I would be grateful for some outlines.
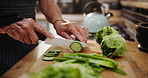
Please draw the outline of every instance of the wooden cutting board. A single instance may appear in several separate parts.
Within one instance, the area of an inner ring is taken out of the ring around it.
[[[51,64],[55,62],[53,61],[44,61],[42,60],[43,54],[30,69],[29,72],[37,72]],[[102,53],[100,49],[98,44],[96,42],[94,45],[94,41],[89,41],[88,45],[90,46],[86,48],[85,48],[80,52],[83,53],[97,53],[101,54]],[[56,57],[59,57],[63,55],[63,53],[73,53],[68,49],[70,48],[57,46],[52,46],[52,47],[48,49],[45,53],[51,51],[49,50],[54,50],[59,49],[63,51]]]
[[[127,42],[128,51],[127,52],[124,57],[118,58],[114,59],[119,63],[119,68],[121,68],[128,74],[127,76],[123,76],[114,72],[107,70],[106,70],[103,72],[101,74],[103,78],[148,78],[148,53],[146,53],[139,51],[138,46],[137,48],[137,43],[133,42]],[[38,72],[40,71],[51,64],[55,63],[53,62],[55,61],[42,61],[42,55],[34,64],[30,69],[29,72]],[[96,53],[100,54],[101,52],[99,45],[94,41],[89,41],[88,43],[89,47],[83,49],[82,53]],[[62,51],[57,57],[63,56],[61,55],[66,52],[67,53],[71,53],[69,49],[64,47],[54,46],[53,46],[46,51],[47,52],[51,50],[58,49],[62,50]]]

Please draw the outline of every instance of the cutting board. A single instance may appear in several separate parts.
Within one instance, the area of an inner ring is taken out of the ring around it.
[[[51,64],[55,62],[53,61],[43,61],[42,58],[44,54],[36,61],[36,62],[31,68],[29,71],[30,72],[37,72],[41,70]],[[96,44],[98,43],[94,44],[94,41],[89,41],[88,45],[90,46],[82,49],[84,50],[81,51],[81,53],[96,53],[101,54],[102,53],[98,44]],[[49,52],[51,50],[55,50],[58,49],[63,51],[56,57],[59,57],[63,55],[63,53],[74,53],[70,51],[68,47],[54,46],[52,46],[52,47],[48,49],[45,53]]]
[[[148,67],[147,69],[148,62],[144,62],[147,63],[147,65],[141,64],[143,65],[139,64],[139,62],[142,63],[141,61],[145,60],[144,59],[144,57],[147,57],[148,59],[148,54],[147,54],[140,52],[140,54],[139,51],[137,48],[137,43],[128,42],[127,44],[128,50],[127,52],[123,57],[114,59],[115,60],[119,63],[119,68],[121,68],[128,74],[127,76],[123,76],[114,72],[107,70],[103,71],[101,74],[103,78],[148,78]],[[42,55],[31,68],[30,67],[29,73],[34,72],[38,72],[45,68],[46,67],[54,63],[54,61],[43,61],[42,59]],[[89,47],[84,48],[82,52],[83,53],[96,53],[100,54],[101,52],[100,46],[94,41],[89,41],[88,43]],[[45,53],[51,50],[59,49],[63,51],[56,57],[59,57],[63,55],[63,53],[72,53],[68,48],[64,47],[56,46],[52,46],[52,47],[48,49]],[[136,57],[140,59],[135,59],[137,52],[138,53],[139,53],[140,57]],[[136,54],[133,53],[135,52]],[[145,55],[147,56],[144,56]]]

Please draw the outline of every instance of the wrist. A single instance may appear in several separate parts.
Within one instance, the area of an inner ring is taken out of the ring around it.
[[[54,27],[56,24],[62,23],[66,23],[66,21],[62,19],[58,19],[54,21],[53,23]]]

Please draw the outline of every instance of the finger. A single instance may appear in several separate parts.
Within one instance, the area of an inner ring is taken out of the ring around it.
[[[88,28],[87,27],[83,27],[84,30],[88,40],[89,37],[88,34]]]
[[[85,32],[84,29],[80,26],[76,26],[77,30],[79,31],[81,35],[84,39],[85,43],[87,41],[87,37]]]
[[[54,35],[53,34],[49,32],[41,26],[39,24],[35,23],[34,26],[34,30],[44,35],[49,38],[53,39],[54,37]]]
[[[73,40],[73,39],[70,35],[65,32],[61,33],[61,36],[67,39]]]
[[[32,43],[31,38],[30,40],[29,34],[26,34],[24,39],[25,43],[30,44]]]
[[[76,36],[76,38],[78,38],[81,42],[85,42],[84,38],[82,36],[76,27],[71,24],[67,24],[72,26],[66,26],[69,27],[69,32],[70,30],[72,34]]]
[[[36,44],[38,42],[38,38],[35,32],[34,31],[30,31],[29,38],[31,39],[32,43],[32,44]]]
[[[86,40],[87,38],[86,42],[86,44],[89,37],[88,32],[88,28],[84,27],[83,26],[83,30],[86,32],[84,32],[86,36]]]

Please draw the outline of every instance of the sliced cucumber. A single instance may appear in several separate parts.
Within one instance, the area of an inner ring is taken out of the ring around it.
[[[69,48],[74,52],[78,52],[82,51],[83,47],[82,46],[79,42],[73,42],[71,43]]]
[[[53,61],[55,57],[49,57],[43,56],[42,60],[47,61]]]
[[[51,50],[47,53],[59,53],[63,50]]]
[[[44,56],[49,57],[54,57],[58,55],[60,53],[45,53]]]
[[[53,61],[56,56],[62,51],[60,50],[50,50],[47,54],[46,52],[42,58],[42,60],[47,61]]]

